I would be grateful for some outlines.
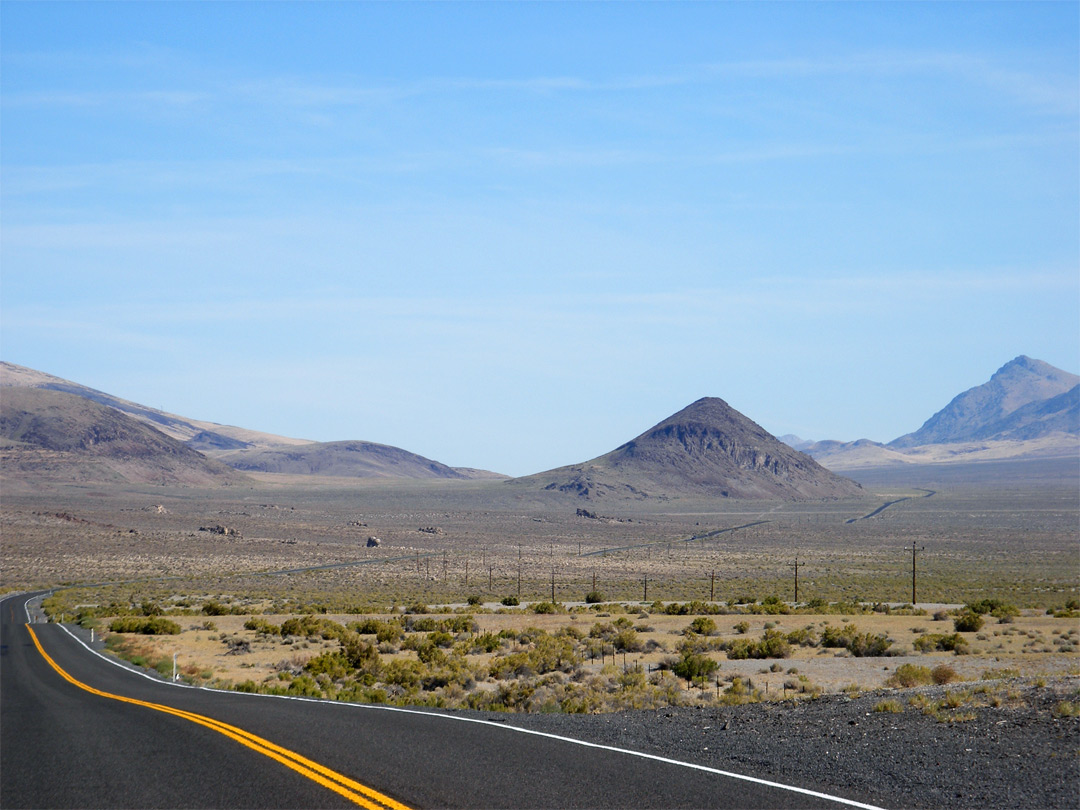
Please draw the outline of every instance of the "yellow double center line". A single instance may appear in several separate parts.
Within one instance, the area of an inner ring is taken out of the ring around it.
[[[237,727],[226,724],[209,717],[163,705],[105,692],[78,681],[64,670],[47,654],[30,625],[25,625],[37,649],[50,666],[66,680],[79,688],[99,696],[119,701],[138,705],[185,719],[218,732],[255,751],[275,760],[328,789],[369,810],[410,810],[406,806],[372,789],[300,755]]]

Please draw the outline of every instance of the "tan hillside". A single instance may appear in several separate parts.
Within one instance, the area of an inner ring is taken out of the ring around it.
[[[245,476],[205,456],[155,429],[121,412],[75,394],[44,389],[7,387],[0,389],[0,459],[5,481],[31,485],[38,481],[70,482],[74,481],[215,486],[245,482]]]

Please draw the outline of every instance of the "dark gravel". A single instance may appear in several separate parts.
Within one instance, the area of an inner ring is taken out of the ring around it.
[[[946,716],[974,713],[974,718],[940,722],[907,703],[916,693],[938,701],[948,692],[975,687],[971,684],[869,693],[857,697],[829,696],[791,706],[765,703],[733,707],[677,708],[603,715],[483,715],[513,725],[636,750],[826,792],[889,808],[1080,808],[1080,718],[1055,711],[1062,701],[1077,702],[1080,678],[1062,678],[1043,686],[1024,681],[994,682],[988,685],[1005,699],[1001,707],[965,705],[942,713]],[[899,713],[875,712],[873,708],[883,700],[897,700],[904,709]]]

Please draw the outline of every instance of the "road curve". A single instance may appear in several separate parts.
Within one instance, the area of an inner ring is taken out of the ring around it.
[[[833,808],[868,805],[618,750],[542,735],[446,713],[288,699],[179,687],[138,675],[90,653],[59,625],[36,624],[33,628],[44,652],[74,679],[94,689],[187,712],[234,726],[293,752],[408,807],[553,808],[633,807],[638,808]],[[0,807],[355,807],[349,799],[211,728],[174,714],[93,694],[60,677],[34,645],[22,606],[26,596],[0,601]]]

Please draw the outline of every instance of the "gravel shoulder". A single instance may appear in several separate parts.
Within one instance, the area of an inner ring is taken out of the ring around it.
[[[1039,686],[1028,680],[987,682],[989,692],[977,693],[978,684],[880,691],[853,697],[834,695],[795,704],[766,703],[698,708],[674,708],[603,715],[483,715],[512,725],[640,751],[825,792],[883,807],[898,808],[1076,808],[1080,799],[1080,717],[1060,713],[1062,702],[1077,704],[1080,678],[1067,676]],[[944,720],[935,719],[907,702],[912,698],[934,702],[965,690],[976,695],[968,704],[941,712]],[[904,708],[898,713],[874,711],[883,700],[894,700]],[[1000,695],[1002,706],[980,705],[979,695]]]

